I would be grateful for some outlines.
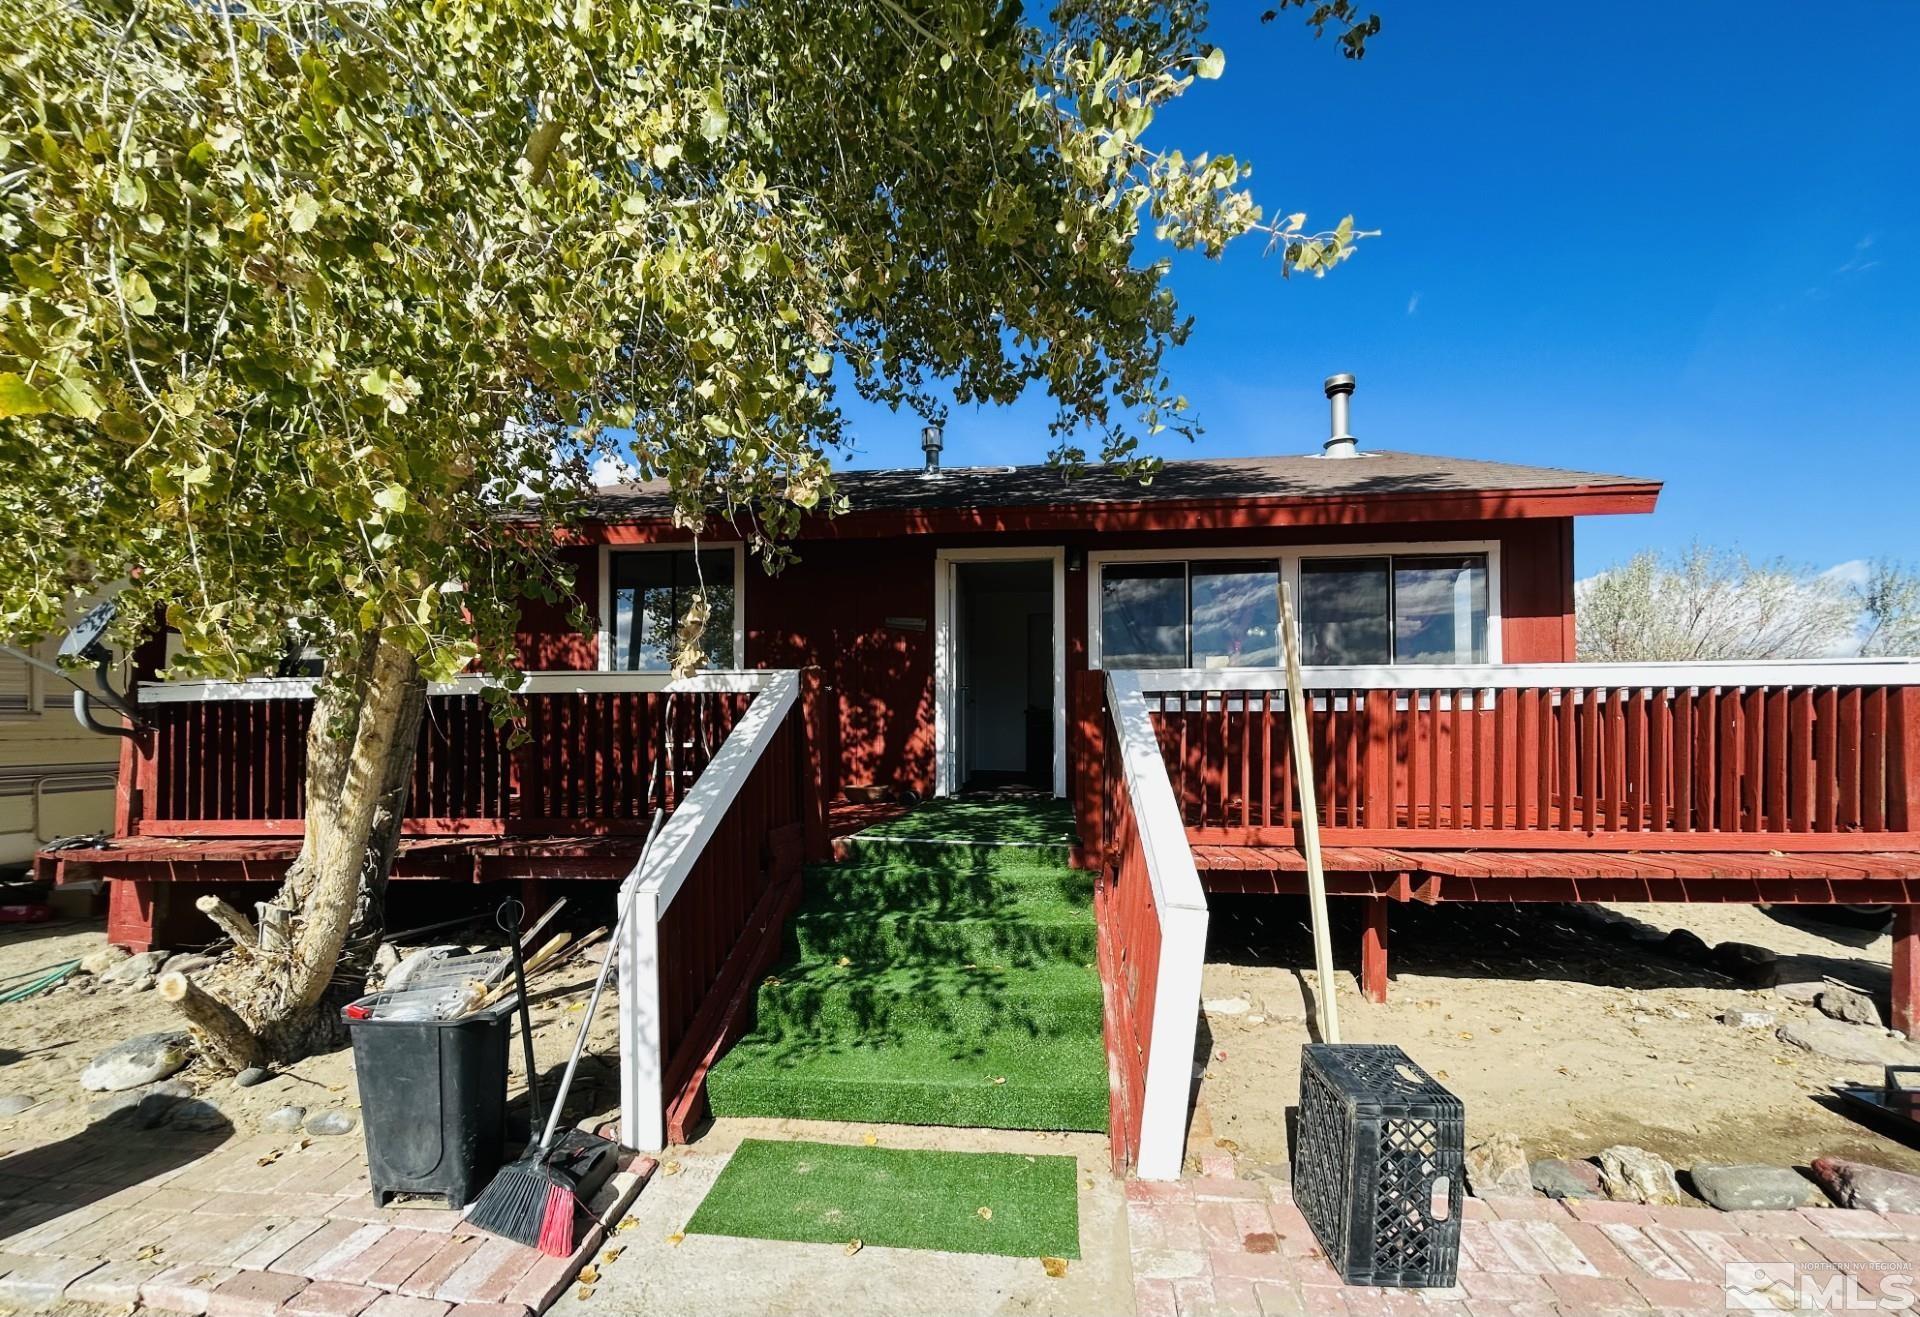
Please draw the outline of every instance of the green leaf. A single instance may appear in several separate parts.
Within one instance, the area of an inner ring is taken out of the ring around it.
[[[817,350],[807,360],[807,368],[813,375],[824,376],[830,372],[832,365],[832,356],[824,350]]]
[[[321,206],[317,199],[305,191],[301,191],[289,198],[285,206],[289,229],[296,234],[305,234],[314,228],[321,214]]]
[[[121,280],[121,292],[129,311],[136,316],[145,317],[153,314],[157,308],[157,299],[146,277],[137,270],[130,269],[123,274]]]
[[[1224,72],[1226,60],[1224,49],[1215,47],[1197,62],[1195,72],[1199,78],[1207,80],[1219,79]]]
[[[655,168],[664,171],[682,154],[682,148],[676,143],[659,143],[654,146],[651,153],[652,162]]]
[[[409,496],[405,487],[397,484],[389,484],[376,491],[373,497],[374,504],[388,513],[397,514],[405,512],[409,502]]]
[[[51,411],[53,406],[43,393],[29,384],[17,372],[0,373],[0,419],[38,415]]]
[[[25,253],[17,253],[8,258],[16,280],[24,287],[34,291],[47,291],[57,287],[57,280],[52,271],[32,256]]]

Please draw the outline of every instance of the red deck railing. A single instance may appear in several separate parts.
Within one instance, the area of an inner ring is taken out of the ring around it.
[[[1307,693],[1319,821],[1328,845],[1829,851],[1912,849],[1920,842],[1920,667],[1911,663],[1802,665],[1536,665],[1448,671],[1446,684],[1429,683],[1418,670],[1309,671]],[[1140,673],[1179,808],[1195,840],[1232,844],[1292,844],[1299,819],[1283,689],[1276,673]]]
[[[674,809],[755,695],[743,690],[542,689],[556,682],[613,684],[620,676],[542,674],[524,700],[521,744],[513,744],[516,725],[498,725],[480,694],[458,689],[429,696],[422,723],[403,831],[411,835],[541,835],[643,831],[654,807]],[[306,748],[313,701],[302,683],[264,682],[192,688],[148,688],[141,712],[154,731],[134,756],[129,830],[138,835],[218,837],[298,834],[304,817]]]
[[[1117,1170],[1131,1168],[1138,1159],[1161,951],[1161,929],[1131,794],[1126,788],[1119,739],[1103,700],[1105,753],[1100,796],[1102,856],[1095,892],[1100,969],[1106,993],[1106,1027],[1111,1070],[1110,1142]]]

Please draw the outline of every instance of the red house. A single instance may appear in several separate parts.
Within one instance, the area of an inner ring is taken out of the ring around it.
[[[1384,994],[1386,915],[1393,901],[1645,899],[1894,903],[1898,908],[1895,1020],[1914,1032],[1913,880],[1920,874],[1920,672],[1911,662],[1609,666],[1573,664],[1575,519],[1651,511],[1661,489],[1654,480],[1359,448],[1346,429],[1350,377],[1333,378],[1333,436],[1313,455],[1170,461],[1149,485],[1096,469],[1073,481],[1053,467],[939,468],[937,440],[924,470],[843,472],[849,512],[806,522],[793,566],[770,578],[747,555],[733,526],[712,523],[698,541],[670,524],[663,490],[641,485],[602,489],[575,547],[579,595],[600,618],[596,637],[576,634],[559,606],[523,618],[531,742],[510,751],[460,683],[434,694],[396,878],[625,877],[652,803],[677,810],[666,856],[637,879],[661,901],[635,953],[659,963],[662,1028],[647,1089],[670,1108],[723,1042],[720,1006],[776,936],[799,855],[824,849],[826,809],[856,798],[910,799],[1017,782],[1073,800],[1083,862],[1097,871],[1118,1155],[1165,1175],[1170,1110],[1183,1104],[1207,890],[1293,892],[1303,885],[1294,774],[1313,774],[1331,892],[1371,902],[1362,981]],[[186,894],[198,887],[276,878],[299,843],[302,684],[148,686],[153,732],[123,755],[122,811],[111,843],[57,856],[65,870],[113,880],[112,936],[131,947],[192,934]],[[1314,740],[1311,765],[1292,763],[1279,661],[1278,584],[1296,599]],[[665,638],[702,581],[714,606],[706,647],[715,673],[668,692]]]

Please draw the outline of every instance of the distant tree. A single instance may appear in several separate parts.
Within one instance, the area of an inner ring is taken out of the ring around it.
[[[1920,656],[1920,574],[1908,565],[1878,558],[1870,564],[1867,579],[1854,590],[1863,634],[1860,653],[1870,656]]]
[[[1756,562],[1741,554],[1696,544],[1671,557],[1649,549],[1581,584],[1577,596],[1577,650],[1581,660],[1602,662],[1681,661],[1806,658],[1845,652],[1852,644],[1859,607],[1851,592],[1836,580],[1813,569],[1778,559]]]

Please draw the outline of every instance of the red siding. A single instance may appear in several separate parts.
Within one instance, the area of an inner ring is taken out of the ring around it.
[[[799,559],[775,579],[748,564],[746,596],[747,665],[754,667],[821,667],[838,717],[839,781],[829,787],[876,782],[931,792],[934,776],[933,714],[934,572],[937,549],[980,545],[983,537],[914,535],[881,540],[815,539],[799,544]],[[1089,590],[1084,555],[1093,551],[1148,548],[1183,549],[1495,540],[1500,543],[1504,659],[1512,663],[1573,660],[1572,520],[1562,519],[1497,522],[1425,522],[1396,529],[1377,525],[1258,528],[1177,533],[1027,533],[990,536],[995,547],[1064,545],[1084,565],[1067,573],[1066,612],[1069,674],[1086,670]],[[523,613],[521,647],[530,668],[593,667],[596,642],[570,630],[567,604],[535,604]],[[577,595],[596,614],[599,602],[596,552],[570,549],[578,564]]]

